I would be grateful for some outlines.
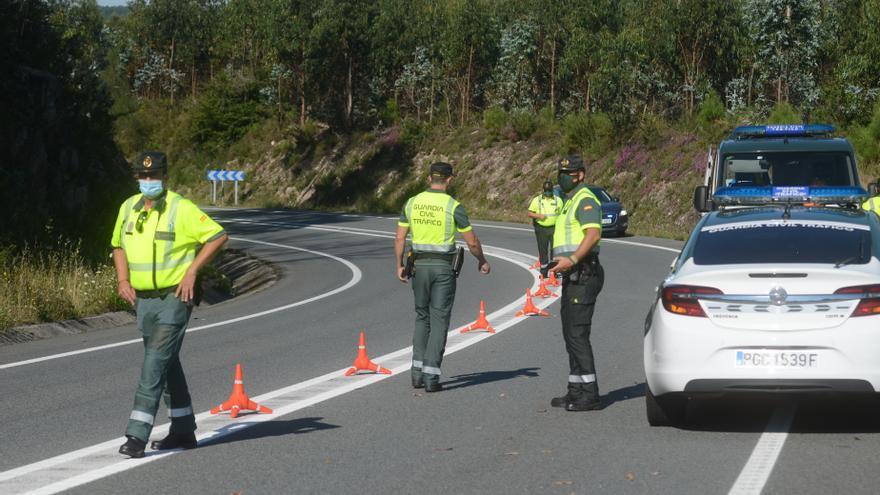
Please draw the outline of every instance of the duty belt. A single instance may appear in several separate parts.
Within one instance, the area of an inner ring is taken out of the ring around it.
[[[588,278],[596,273],[599,265],[599,259],[597,254],[590,254],[573,267],[563,275],[563,282],[576,284]]]
[[[415,260],[428,259],[437,259],[445,261],[452,263],[454,259],[455,255],[454,253],[440,253],[420,252],[416,252],[413,254]]]
[[[153,290],[136,290],[135,292],[138,298],[161,298],[167,295],[176,291],[178,284],[170,287]]]

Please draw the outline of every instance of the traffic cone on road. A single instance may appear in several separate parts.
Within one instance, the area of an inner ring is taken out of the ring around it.
[[[558,295],[549,290],[543,276],[539,276],[540,281],[540,285],[538,290],[534,293],[534,297],[540,297],[544,298],[553,297],[558,297]]]
[[[550,316],[549,313],[536,307],[533,303],[532,299],[532,295],[530,289],[527,289],[526,294],[526,300],[523,309],[517,312],[515,316]]]
[[[559,287],[561,284],[560,280],[556,277],[556,273],[555,272],[551,272],[550,277],[547,281],[547,285],[550,286],[555,287]]]
[[[480,305],[479,314],[477,320],[473,323],[461,329],[459,333],[464,333],[475,330],[481,329],[485,330],[489,333],[495,334],[495,330],[491,326],[486,318],[485,303],[482,299]]]
[[[366,351],[365,338],[365,333],[361,330],[359,338],[358,351],[357,356],[351,368],[350,368],[345,372],[345,376],[350,376],[360,371],[371,371],[375,373],[391,374],[391,371],[374,363],[369,359]]]
[[[540,260],[537,261],[529,268],[537,270],[540,269],[541,265]]]
[[[242,368],[239,362],[236,366],[233,390],[228,400],[220,405],[210,410],[210,414],[215,414],[225,411],[230,411],[230,417],[234,419],[238,416],[240,411],[247,410],[271,414],[273,410],[250,400],[244,389]]]

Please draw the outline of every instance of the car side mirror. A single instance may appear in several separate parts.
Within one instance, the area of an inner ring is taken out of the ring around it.
[[[878,192],[878,185],[876,182],[869,184],[867,190],[870,197],[872,197],[877,196]]]
[[[693,200],[693,205],[696,210],[702,213],[707,212],[711,210],[709,203],[709,199],[708,195],[709,193],[707,185],[702,185],[696,187],[694,191]]]

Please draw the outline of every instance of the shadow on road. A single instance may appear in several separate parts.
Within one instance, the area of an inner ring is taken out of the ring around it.
[[[682,428],[687,430],[721,432],[763,432],[767,428],[769,419],[778,407],[794,406],[794,413],[789,432],[799,434],[832,433],[880,433],[880,402],[873,398],[845,397],[828,395],[813,397],[782,397],[753,396],[692,399],[688,405],[687,416],[688,421]]]
[[[200,442],[200,446],[206,446],[245,441],[267,437],[312,433],[317,431],[340,428],[341,426],[322,422],[323,418],[315,417],[306,417],[283,421],[275,420],[256,423],[242,422],[231,424],[219,430],[221,437],[214,439],[210,439]]]
[[[606,408],[615,403],[636,398],[644,397],[645,382],[642,382],[611,391],[601,397]]]
[[[536,372],[541,368],[533,367],[531,368],[522,368],[517,370],[503,371],[491,371],[458,375],[454,376],[448,381],[443,382],[444,388],[448,390],[478,385],[521,377],[536,377],[540,375]]]

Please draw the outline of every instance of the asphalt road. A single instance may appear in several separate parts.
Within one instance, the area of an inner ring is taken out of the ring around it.
[[[607,407],[599,412],[573,413],[549,407],[549,399],[564,392],[568,372],[556,302],[547,306],[551,318],[501,316],[536,281],[525,267],[536,247],[529,227],[477,221],[474,229],[493,254],[491,275],[479,276],[470,258],[460,279],[452,320],[454,329],[473,321],[481,298],[490,312],[499,311],[500,333],[453,337],[443,367],[446,391],[432,395],[410,389],[408,371],[387,376],[340,377],[355,356],[358,331],[365,330],[369,355],[396,371],[407,367],[413,317],[411,290],[394,279],[391,251],[395,219],[292,211],[224,210],[213,213],[236,239],[231,245],[277,263],[284,272],[279,282],[266,291],[196,311],[181,357],[197,411],[204,412],[228,398],[235,362],[244,364],[246,392],[282,412],[271,415],[199,418],[201,441],[199,449],[127,461],[114,453],[127,422],[142,355],[137,329],[127,327],[0,348],[0,493],[60,491],[94,494],[221,493],[665,493],[876,493],[880,475],[875,471],[880,445],[878,410],[851,401],[765,399],[699,401],[691,405],[687,428],[650,428],[644,418],[642,339],[645,316],[680,242],[632,237],[603,241],[601,258],[607,275],[592,326],[599,382]]]

